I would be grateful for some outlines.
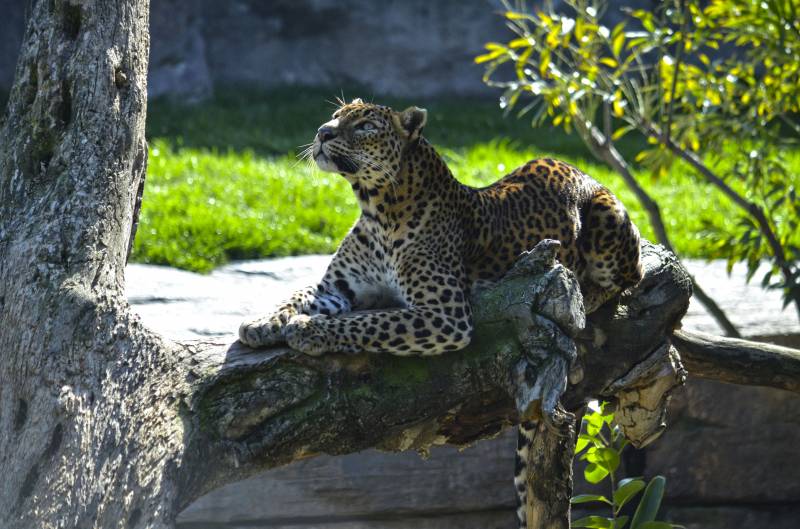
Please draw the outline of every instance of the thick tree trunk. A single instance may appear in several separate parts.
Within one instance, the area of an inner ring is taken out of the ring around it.
[[[319,453],[342,454],[371,447],[424,450],[439,443],[467,444],[493,435],[522,418],[540,423],[530,465],[536,475],[531,483],[529,518],[544,527],[568,527],[570,477],[566,475],[576,424],[568,412],[579,413],[588,398],[600,396],[619,402],[618,418],[633,442],[644,445],[661,432],[667,394],[685,376],[669,337],[686,309],[691,289],[689,278],[671,254],[651,245],[644,246],[645,280],[613,306],[594,313],[585,328],[577,286],[571,274],[553,261],[555,246],[544,242],[496,286],[476,295],[476,336],[468,349],[436,358],[403,358],[375,355],[307,357],[286,349],[251,351],[238,344],[172,343],[143,328],[123,297],[124,266],[146,161],[145,137],[148,0],[41,0],[34,2],[14,86],[0,136],[0,473],[0,528],[169,528],[179,510],[208,490],[266,469]]]
[[[123,292],[124,266],[138,183],[143,176],[146,153],[144,137],[148,51],[148,0],[105,2],[86,0],[39,0],[33,3],[0,138],[0,441],[0,525],[4,527],[170,527],[176,489],[168,482],[181,460],[183,427],[174,385],[181,373],[174,358],[175,347],[144,330],[128,311]]]

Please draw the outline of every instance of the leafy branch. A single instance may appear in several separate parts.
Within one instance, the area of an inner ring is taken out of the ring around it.
[[[588,462],[584,472],[584,477],[589,483],[599,484],[608,479],[610,495],[595,494],[575,495],[570,502],[574,505],[581,504],[598,504],[602,508],[608,508],[611,516],[590,515],[572,522],[571,526],[575,528],[614,529],[624,529],[630,520],[630,529],[671,529],[681,527],[670,523],[656,520],[663,496],[666,482],[664,477],[656,476],[647,483],[640,477],[626,478],[617,480],[616,473],[620,464],[622,451],[629,444],[619,426],[614,425],[614,416],[607,403],[602,403],[599,407],[584,416],[582,433],[578,436],[575,451],[580,460]],[[644,490],[632,518],[621,513],[629,502],[637,497]]]
[[[505,2],[504,19],[516,37],[507,43],[490,43],[476,62],[486,64],[485,82],[504,89],[500,104],[508,110],[520,106],[519,115],[530,114],[535,125],[550,120],[554,125],[577,131],[593,154],[619,172],[645,208],[660,243],[672,248],[656,201],[640,185],[614,143],[634,131],[649,143],[634,159],[663,179],[672,165],[680,162],[739,209],[735,222],[706,221],[705,248],[707,256],[728,258],[729,269],[735,262],[746,262],[749,280],[763,262],[770,264],[761,285],[782,290],[785,304],[794,303],[800,316],[800,210],[796,178],[790,177],[784,151],[797,146],[800,108],[800,23],[793,1],[717,0],[676,0],[665,3],[657,13],[641,10],[627,11],[627,18],[610,29],[601,23],[607,4],[598,0],[569,0],[570,15],[557,11],[548,2],[543,9],[529,13],[522,2]],[[736,329],[701,291],[700,296],[730,335]],[[513,66],[513,81],[495,81],[498,69]],[[736,53],[720,53],[722,46],[736,46]]]

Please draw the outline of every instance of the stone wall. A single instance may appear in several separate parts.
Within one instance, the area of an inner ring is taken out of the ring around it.
[[[209,94],[214,84],[252,84],[263,87],[291,84],[330,86],[363,86],[376,93],[425,96],[453,93],[495,95],[480,82],[483,68],[471,62],[485,42],[504,38],[506,31],[498,14],[499,2],[492,0],[390,0],[386,1],[362,0],[151,0],[151,43],[150,96],[167,94],[184,98],[201,98]],[[0,0],[0,10],[4,15],[0,22],[0,90],[10,88],[17,53],[21,42],[27,0]]]
[[[251,84],[262,87],[295,84],[337,88],[356,85],[378,94],[411,95],[420,97],[452,94],[496,97],[497,93],[482,84],[483,67],[472,62],[486,42],[507,40],[510,33],[503,25],[500,0],[151,0],[151,41],[150,96],[170,95],[184,99],[200,99],[208,95],[215,84]],[[14,66],[21,41],[28,0],[0,0],[0,90],[7,90],[12,83]],[[608,15],[610,25],[618,19],[620,6],[648,7],[657,4],[657,0],[628,0],[613,3]]]
[[[8,91],[12,85],[16,63],[22,40],[26,17],[28,1],[24,0],[0,0],[0,11],[3,15],[0,19],[0,91]]]

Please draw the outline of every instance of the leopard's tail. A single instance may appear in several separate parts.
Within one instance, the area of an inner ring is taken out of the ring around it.
[[[521,422],[518,427],[518,438],[516,456],[515,473],[514,482],[517,493],[517,513],[518,526],[520,529],[527,528],[527,517],[526,513],[527,499],[527,483],[528,471],[527,467],[528,455],[531,448],[534,436],[535,426],[535,422]]]

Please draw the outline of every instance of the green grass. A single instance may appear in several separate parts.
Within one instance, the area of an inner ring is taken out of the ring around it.
[[[222,91],[212,100],[193,107],[159,100],[150,104],[147,132],[151,147],[144,203],[133,256],[134,261],[164,264],[204,272],[233,259],[332,252],[358,214],[357,205],[342,177],[321,172],[295,160],[299,145],[310,142],[317,127],[330,117],[335,92],[306,89],[284,89],[272,91]],[[430,110],[426,136],[440,148],[458,179],[470,185],[486,185],[531,158],[549,155],[571,162],[612,189],[625,203],[646,238],[653,238],[646,216],[619,176],[593,160],[578,138],[550,128],[531,129],[528,120],[505,116],[492,101],[461,99],[418,101],[379,98],[375,101],[400,109],[411,104],[423,105]],[[704,221],[721,226],[734,221],[735,208],[707,186],[696,183],[687,167],[676,165],[669,177],[659,180],[644,179],[647,188],[659,201],[675,246],[684,256],[709,257],[709,235],[704,229]],[[623,143],[622,151],[631,157],[640,145]],[[800,170],[800,156],[793,156],[794,166]],[[345,96],[365,96],[363,92],[345,92]]]
[[[162,139],[152,142],[141,222],[135,243],[134,259],[138,261],[165,264],[196,271],[208,271],[227,260],[275,256],[330,252],[355,219],[358,209],[346,183],[337,175],[319,173],[312,176],[290,156],[262,158],[249,151],[209,151],[187,148],[175,149]]]

